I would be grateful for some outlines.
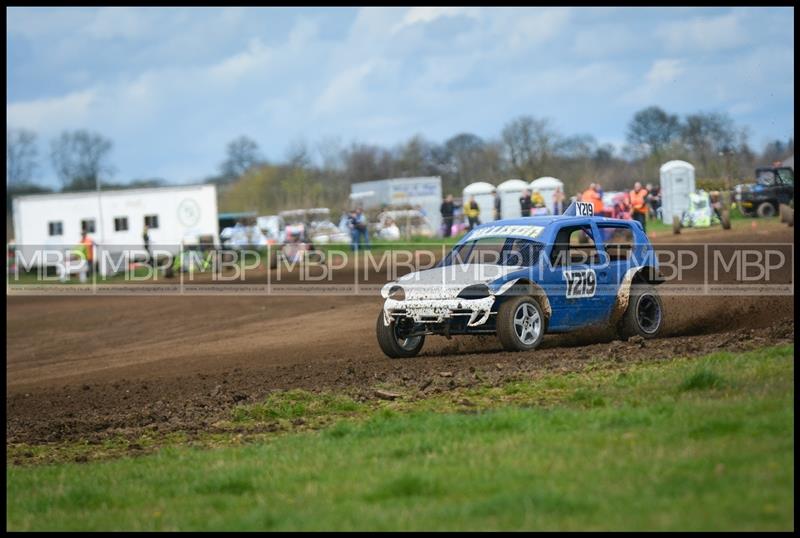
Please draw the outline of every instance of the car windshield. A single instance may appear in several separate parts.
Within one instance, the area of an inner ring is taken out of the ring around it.
[[[458,264],[493,264],[505,266],[530,266],[537,263],[539,254],[543,248],[543,244],[529,239],[519,238],[486,237],[464,243],[456,246],[444,259],[440,266],[446,266]]]

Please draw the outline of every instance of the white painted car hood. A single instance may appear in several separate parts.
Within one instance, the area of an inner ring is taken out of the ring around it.
[[[491,264],[479,264],[455,265],[439,267],[411,273],[405,275],[394,282],[386,285],[384,291],[398,285],[402,286],[405,291],[406,300],[454,299],[466,287],[476,284],[487,284],[512,272],[521,269],[521,266],[503,266]]]

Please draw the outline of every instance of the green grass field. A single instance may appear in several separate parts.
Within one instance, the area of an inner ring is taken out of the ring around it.
[[[7,529],[12,530],[55,529],[84,530],[194,529],[198,530],[313,529],[522,529],[793,530],[793,349],[791,345],[734,355],[728,353],[614,369],[589,367],[583,372],[516,382],[502,387],[468,389],[423,400],[361,403],[333,394],[277,393],[264,403],[235,409],[231,421],[241,423],[291,419],[299,416],[335,418],[333,425],[322,430],[261,438],[258,442],[209,450],[173,445],[147,456],[94,462],[7,467]]]

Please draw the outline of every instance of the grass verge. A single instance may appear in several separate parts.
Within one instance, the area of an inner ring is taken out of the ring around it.
[[[598,369],[458,392],[425,399],[374,403],[353,402],[342,396],[282,393],[259,405],[237,408],[231,421],[243,424],[324,417],[335,424],[321,431],[266,437],[255,443],[209,450],[175,445],[148,456],[90,463],[8,467],[7,475],[7,528],[11,530],[54,529],[195,529],[199,530],[306,529],[522,529],[793,530],[793,345],[739,354],[721,353],[698,358],[631,366],[623,370]]]

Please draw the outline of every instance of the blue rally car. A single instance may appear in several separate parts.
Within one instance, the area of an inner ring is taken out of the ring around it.
[[[495,334],[505,349],[511,351],[534,350],[540,343],[545,333],[567,332],[595,326],[611,326],[623,338],[638,335],[645,338],[656,337],[663,325],[664,309],[656,287],[661,281],[653,248],[638,221],[593,217],[591,204],[574,202],[562,216],[531,217],[496,221],[476,227],[459,241],[448,255],[434,268],[411,273],[385,285],[381,292],[385,302],[377,321],[377,340],[384,353],[391,358],[414,357],[422,349],[426,335],[478,335]]]

